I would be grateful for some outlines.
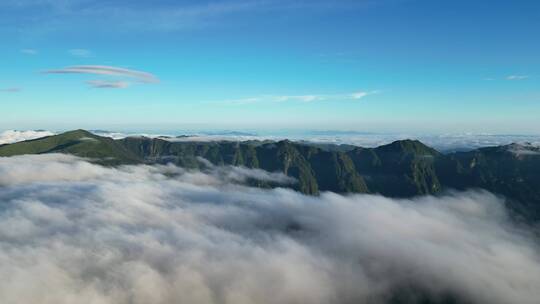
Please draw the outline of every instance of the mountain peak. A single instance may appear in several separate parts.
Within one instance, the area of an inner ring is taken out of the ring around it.
[[[0,156],[9,156],[29,154],[58,153],[64,153],[94,159],[104,164],[136,163],[139,159],[135,155],[116,142],[112,138],[98,136],[86,130],[78,129],[54,135],[27,141],[20,142],[0,147]]]
[[[405,153],[409,153],[427,155],[436,155],[441,153],[417,140],[406,139],[404,140],[398,140],[386,145],[383,145],[376,148],[379,152],[386,152]]]
[[[83,129],[78,129],[69,131],[59,134],[59,135],[73,137],[95,137],[96,135],[90,132]]]

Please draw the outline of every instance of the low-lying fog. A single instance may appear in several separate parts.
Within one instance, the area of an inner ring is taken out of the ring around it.
[[[310,197],[285,189],[263,190],[240,185],[244,180],[253,178],[287,183],[292,181],[281,174],[230,167],[213,167],[203,172],[188,171],[172,166],[129,166],[108,169],[68,155],[42,155],[0,158],[0,278],[0,303],[7,303],[95,304],[162,303],[382,303],[398,292],[420,292],[433,298],[450,295],[475,303],[537,303],[540,295],[540,257],[538,244],[534,238],[509,221],[500,198],[486,192],[451,193],[440,197],[423,197],[411,200],[396,200],[373,195],[344,196],[331,193]]]

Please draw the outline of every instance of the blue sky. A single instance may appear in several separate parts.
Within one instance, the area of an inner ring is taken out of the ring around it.
[[[540,125],[540,1],[458,1],[426,0],[287,1],[277,0],[179,1],[2,0],[0,4],[0,100],[1,112],[0,129],[44,128],[49,129],[91,128],[128,129],[324,129],[390,132],[447,133],[458,132],[539,134]]]

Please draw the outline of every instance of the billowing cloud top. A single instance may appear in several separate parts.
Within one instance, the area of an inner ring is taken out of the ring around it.
[[[540,295],[540,261],[537,241],[510,222],[500,199],[486,192],[451,193],[445,196],[398,200],[369,195],[343,196],[326,192],[319,197],[309,197],[286,189],[264,190],[237,185],[231,175],[214,170],[194,172],[171,166],[132,166],[105,168],[71,156],[51,154],[47,155],[0,158],[0,273],[6,279],[0,286],[0,303],[94,303],[98,304],[177,303],[384,303],[396,292],[412,298],[419,293],[437,298],[453,295],[474,303],[536,303]],[[233,174],[268,175],[246,171]]]
[[[32,130],[24,131],[10,130],[0,132],[0,144],[8,144],[27,140],[34,139],[47,136],[54,135],[54,133],[49,131],[41,130],[36,131]]]

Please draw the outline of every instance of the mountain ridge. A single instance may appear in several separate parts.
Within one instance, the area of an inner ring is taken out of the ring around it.
[[[164,138],[128,137],[116,140],[79,129],[56,135],[0,146],[0,156],[11,156],[25,154],[65,153],[87,158],[96,163],[110,166],[128,164],[162,164],[169,163],[188,168],[201,168],[200,156],[215,165],[229,165],[261,169],[272,172],[281,172],[298,180],[291,188],[306,194],[316,195],[323,191],[330,191],[338,193],[376,193],[391,197],[410,197],[429,194],[437,194],[449,189],[465,190],[471,188],[484,189],[507,197],[510,207],[525,218],[540,222],[540,148],[516,144],[483,148],[470,151],[443,154],[417,140],[400,140],[374,148],[355,147],[345,149],[294,142],[289,140],[256,142],[252,141],[235,142],[231,141],[206,142],[188,141],[172,141]],[[269,187],[261,182],[260,187]]]

